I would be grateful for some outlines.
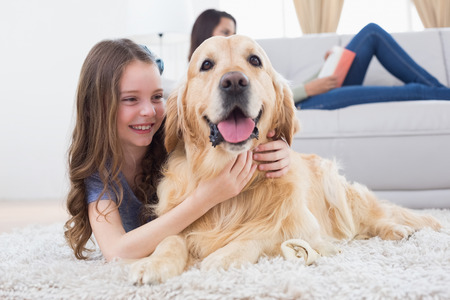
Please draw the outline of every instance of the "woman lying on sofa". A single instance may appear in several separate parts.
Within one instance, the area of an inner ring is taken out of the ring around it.
[[[363,28],[359,33],[355,35],[345,48],[356,53],[355,58],[341,87],[337,88],[337,77],[333,75],[321,78],[315,77],[301,85],[293,88],[294,98],[297,107],[303,109],[336,109],[352,105],[368,103],[409,100],[450,100],[450,89],[446,87],[414,61],[389,34],[378,25],[371,23]],[[402,86],[362,86],[370,61],[374,55],[387,71],[406,84]]]
[[[317,79],[318,73],[304,84],[293,87],[294,100],[298,108],[305,109],[326,109],[331,110],[348,106],[367,103],[409,100],[450,100],[450,89],[446,87],[414,61],[393,38],[390,34],[374,23],[370,23],[354,36],[346,48],[356,53],[356,56],[343,83],[342,87],[337,87],[338,78],[334,75]],[[193,27],[191,35],[191,45],[189,55],[189,59],[196,48],[209,37],[217,35],[228,36],[236,33],[236,19],[226,12],[209,9],[199,15]],[[386,70],[406,84],[402,86],[363,86],[362,83],[373,55],[377,58]]]

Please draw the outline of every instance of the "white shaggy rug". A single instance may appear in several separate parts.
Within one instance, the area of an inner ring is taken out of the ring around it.
[[[0,235],[0,299],[450,299],[450,210],[435,210],[422,211],[433,215],[441,221],[444,227],[439,233],[427,229],[417,232],[408,239],[400,241],[385,241],[375,238],[368,240],[350,242],[341,246],[342,253],[332,257],[318,259],[316,263],[310,266],[305,266],[302,261],[291,262],[280,258],[263,258],[255,265],[249,264],[240,269],[233,269],[226,271],[201,272],[198,268],[193,268],[179,276],[159,285],[135,286],[128,281],[126,268],[117,262],[106,263],[97,249],[88,261],[77,261],[63,239],[62,223],[48,226],[33,226]]]

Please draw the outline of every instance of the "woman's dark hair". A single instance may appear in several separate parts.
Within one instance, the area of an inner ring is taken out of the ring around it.
[[[215,27],[219,24],[222,17],[230,19],[234,22],[236,29],[236,22],[235,18],[231,15],[224,11],[220,11],[213,9],[209,9],[202,12],[197,18],[193,26],[191,34],[190,51],[189,50],[188,60],[190,61],[192,55],[195,50],[202,42],[211,37]]]

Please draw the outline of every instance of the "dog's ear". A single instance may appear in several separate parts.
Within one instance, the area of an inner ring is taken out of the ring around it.
[[[183,134],[182,129],[183,111],[181,103],[179,103],[184,95],[185,91],[185,83],[175,90],[170,94],[166,104],[166,111],[165,134],[165,146],[168,153],[172,152],[175,148],[178,142],[182,141]]]
[[[294,134],[300,130],[300,125],[297,118],[295,113],[296,109],[294,104],[292,91],[286,79],[285,79],[279,74],[275,74],[273,83],[275,88],[277,100],[276,103],[276,107],[278,114],[276,117],[274,129],[276,131],[274,139],[279,139],[284,138],[289,145],[291,146]]]

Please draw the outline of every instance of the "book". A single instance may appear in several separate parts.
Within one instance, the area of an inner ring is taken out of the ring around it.
[[[355,57],[356,53],[352,51],[342,47],[338,46],[334,46],[331,50],[331,54],[327,57],[321,70],[319,73],[318,78],[326,77],[334,74],[338,76],[338,87],[341,87],[346,76]]]

